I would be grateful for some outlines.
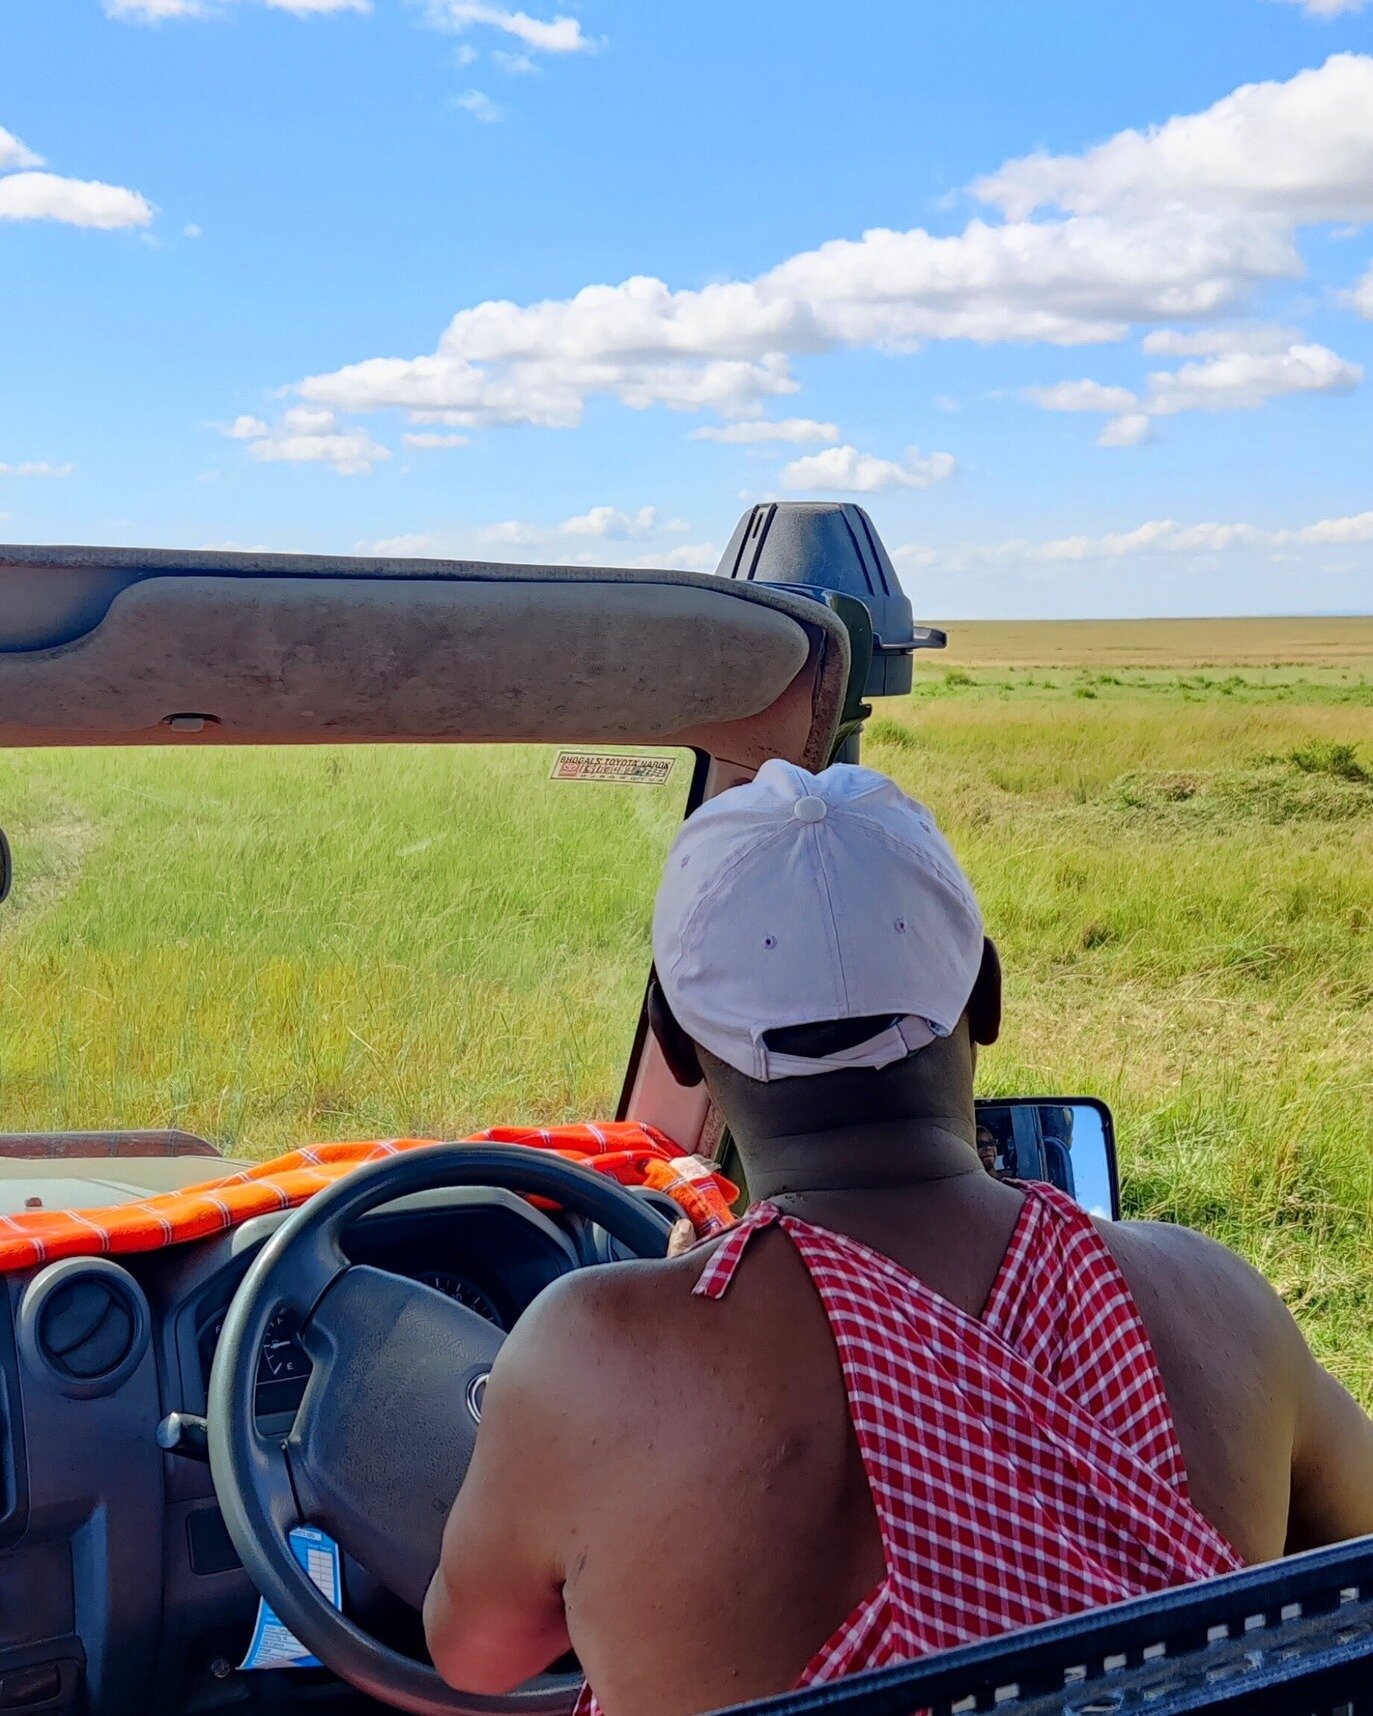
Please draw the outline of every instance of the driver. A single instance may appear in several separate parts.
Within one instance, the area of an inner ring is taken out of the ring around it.
[[[669,1258],[570,1274],[538,1299],[499,1353],[471,1468],[451,1514],[424,1612],[429,1649],[445,1680],[474,1694],[508,1692],[573,1646],[608,1716],[689,1716],[1373,1530],[1373,1423],[1313,1358],[1277,1294],[1252,1269],[1213,1241],[1172,1225],[1095,1222],[1055,1188],[1000,1182],[984,1171],[975,1147],[973,1076],[979,1047],[996,1041],[1001,1017],[1000,968],[968,883],[929,813],[876,772],[844,764],[815,775],[776,760],[693,814],[675,840],[655,909],[652,1028],[679,1082],[701,1079],[733,1132],[754,1204],[726,1236]]]

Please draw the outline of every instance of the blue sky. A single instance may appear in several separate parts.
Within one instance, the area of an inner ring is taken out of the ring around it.
[[[1373,0],[796,0],[521,0],[7,0],[0,14],[0,536],[15,541],[247,547],[712,567],[743,505],[766,496],[853,497],[869,508],[923,617],[1373,610]]]

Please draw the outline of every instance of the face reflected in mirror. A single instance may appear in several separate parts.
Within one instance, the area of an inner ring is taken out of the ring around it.
[[[1110,1219],[1118,1216],[1113,1142],[1108,1114],[1100,1105],[1088,1102],[1042,1103],[1027,1098],[976,1103],[976,1148],[984,1169],[998,1178],[1049,1182],[1068,1194],[1092,1215]]]

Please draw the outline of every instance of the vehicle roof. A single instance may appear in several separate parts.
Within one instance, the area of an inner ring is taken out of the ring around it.
[[[677,571],[121,548],[0,546],[0,745],[427,741],[536,741],[574,744],[691,745],[750,769],[773,755],[820,767],[826,759],[843,703],[850,658],[846,629],[821,602],[771,586]],[[199,731],[169,726],[173,716],[206,717]]]

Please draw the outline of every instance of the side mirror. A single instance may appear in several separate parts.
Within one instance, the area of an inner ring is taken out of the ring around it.
[[[1107,1104],[1091,1098],[1011,1098],[980,1100],[975,1103],[978,1149],[988,1171],[1019,1179],[1046,1181],[1066,1192],[1093,1215],[1120,1219],[1120,1202],[1113,1119]]]
[[[13,869],[11,851],[3,829],[0,829],[0,902],[3,902],[9,893],[13,878]]]

